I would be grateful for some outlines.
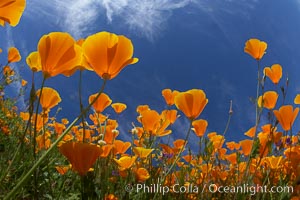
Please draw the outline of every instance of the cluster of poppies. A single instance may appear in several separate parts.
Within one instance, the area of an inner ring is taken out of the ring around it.
[[[38,72],[42,72],[43,80],[41,88],[35,91],[35,83],[31,83],[28,112],[17,112],[17,108],[9,110],[5,103],[7,98],[4,87],[14,81],[20,81],[23,88],[27,85],[27,81],[20,79],[14,79],[15,73],[9,64],[21,61],[20,52],[14,46],[8,49],[7,63],[2,68],[0,104],[0,137],[15,138],[34,152],[33,160],[36,165],[23,177],[29,176],[47,156],[52,151],[56,149],[60,152],[54,156],[60,162],[52,163],[47,167],[57,168],[55,174],[62,178],[70,174],[77,173],[83,181],[88,179],[89,187],[96,189],[95,185],[100,185],[100,197],[107,199],[131,198],[136,199],[151,197],[155,199],[163,197],[161,193],[141,194],[135,192],[124,194],[123,187],[118,187],[119,182],[123,185],[142,183],[146,185],[157,184],[170,187],[178,184],[187,187],[194,185],[204,189],[207,184],[213,184],[217,187],[246,185],[293,187],[288,191],[282,190],[280,194],[261,194],[257,191],[256,198],[284,198],[299,199],[300,193],[300,136],[294,133],[292,128],[299,111],[300,95],[295,96],[293,105],[284,104],[280,105],[277,101],[281,93],[284,100],[286,88],[278,86],[282,77],[282,66],[278,63],[260,70],[261,61],[267,48],[267,43],[256,39],[251,39],[246,42],[244,51],[258,61],[258,77],[257,96],[254,102],[256,121],[245,133],[248,139],[237,141],[226,141],[225,134],[214,132],[207,133],[208,121],[199,118],[208,103],[205,92],[199,88],[182,92],[166,88],[161,92],[167,108],[159,112],[146,105],[141,105],[136,108],[137,116],[136,123],[132,123],[132,129],[127,133],[132,140],[128,141],[120,140],[117,120],[112,118],[106,110],[110,105],[118,116],[128,107],[124,103],[112,101],[104,91],[106,83],[115,78],[128,65],[137,63],[138,59],[133,57],[133,46],[131,40],[124,36],[106,32],[100,32],[76,41],[70,34],[63,32],[52,32],[41,37],[36,50],[27,56],[26,62],[32,72],[32,81]],[[51,110],[62,101],[58,91],[45,85],[46,80],[61,74],[68,77],[79,71],[84,70],[94,71],[104,82],[98,93],[88,96],[89,104],[85,108],[79,98],[81,112],[71,123],[65,118],[58,121],[56,116],[51,116]],[[25,7],[25,0],[0,2],[0,25],[7,23],[13,26],[17,25]],[[170,191],[170,197],[180,196],[188,199],[229,197],[243,199],[247,199],[250,194],[226,193],[212,193],[207,189],[203,192],[184,192],[180,195],[175,191]],[[179,113],[185,116],[189,125],[182,137],[171,143],[170,138]],[[17,126],[23,134],[16,136],[8,124],[8,119],[20,118],[22,122]],[[190,134],[195,134],[199,140],[199,149],[189,149]],[[18,189],[27,179],[23,178],[12,191],[6,198],[16,195]],[[265,82],[270,81],[277,90],[266,90]],[[9,168],[1,175],[0,184],[9,176]],[[260,120],[263,114],[267,114],[268,123],[262,124]],[[15,165],[14,160],[7,159],[8,165]],[[234,114],[231,107],[228,115]],[[82,195],[90,195],[82,190]]]

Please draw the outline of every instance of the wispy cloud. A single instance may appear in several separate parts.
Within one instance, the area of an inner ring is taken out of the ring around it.
[[[184,7],[193,2],[192,0],[176,0],[172,1],[166,0],[141,0],[137,1],[131,0],[102,0],[98,1],[94,0],[54,0],[50,1],[46,0],[34,0],[28,2],[27,16],[35,18],[39,16],[45,18],[53,24],[58,24],[64,30],[72,33],[76,38],[80,37],[92,27],[102,26],[96,22],[97,18],[102,16],[106,17],[106,21],[110,24],[117,22],[118,25],[122,24],[124,27],[128,27],[130,30],[151,40],[153,40],[161,30],[163,30],[166,25],[167,20],[172,16],[173,11]],[[105,12],[104,16],[101,11]]]
[[[99,15],[99,8],[100,4],[99,1],[93,0],[63,0],[65,1],[58,0],[54,0],[50,1],[46,0],[41,0],[37,1],[33,0],[28,2],[28,9],[25,13],[26,16],[33,18],[46,18],[48,23],[59,26],[64,31],[70,32],[76,38],[82,37],[85,32],[92,26],[94,25],[98,15]]]
[[[105,21],[109,24],[117,26],[122,26],[122,28],[127,28],[135,34],[151,40],[155,39],[167,26],[167,22],[173,15],[175,11],[191,6],[197,9],[198,11],[206,13],[212,17],[217,23],[221,20],[212,13],[223,13],[228,15],[238,13],[246,16],[248,12],[245,12],[245,9],[252,8],[255,4],[256,0],[219,0],[215,1],[199,0],[138,0],[140,1],[132,0],[57,0],[34,0],[29,1],[25,15],[34,18],[39,17],[43,19],[47,18],[47,22],[55,25],[59,25],[62,30],[70,32],[77,38],[84,36],[96,27],[100,27],[104,25]],[[243,9],[231,9],[237,6]]]
[[[137,33],[147,37],[148,39],[153,40],[161,30],[163,30],[166,25],[167,20],[170,18],[175,10],[185,7],[193,1],[189,0],[179,0],[175,1],[163,0],[151,0],[153,1],[145,0],[136,1],[128,0],[117,0],[113,1],[109,0],[102,0],[101,5],[105,8],[108,21],[111,23],[116,19],[123,20],[125,24],[132,30],[137,32]]]

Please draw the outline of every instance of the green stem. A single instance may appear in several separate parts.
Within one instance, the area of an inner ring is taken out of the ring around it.
[[[42,93],[44,86],[44,85],[46,78],[43,78],[42,85],[41,87],[39,96],[36,109],[35,114],[34,130],[33,143],[33,150],[34,160],[36,160],[36,144],[37,128],[38,112],[40,104],[40,100],[41,100]]]
[[[80,108],[80,112],[83,112],[83,108],[82,97],[82,70],[80,70],[79,86],[79,94]],[[81,122],[83,127],[83,136],[82,141],[85,142],[85,116],[84,114],[81,118]]]
[[[2,183],[2,182],[7,175],[11,167],[16,160],[17,156],[18,155],[20,151],[22,151],[23,146],[25,137],[28,129],[30,129],[30,141],[31,139],[31,119],[33,114],[33,110],[35,99],[34,79],[34,72],[32,75],[32,84],[30,93],[29,106],[28,111],[29,109],[29,118],[26,124],[25,130],[24,131],[22,135],[20,140],[20,144],[18,145],[17,150],[16,150],[10,163],[0,179],[0,183]]]
[[[218,148],[219,150],[222,146],[220,145],[224,142],[222,141],[225,140],[225,135],[229,128],[230,123],[232,114],[233,114],[232,107],[232,99],[230,102],[230,107],[229,111],[228,115],[229,114],[227,122],[224,130],[222,136],[222,140],[221,140]]]
[[[260,85],[261,82],[260,77],[260,64],[259,60],[257,60],[257,64],[258,68],[257,73],[257,88],[256,92],[255,107],[255,128],[256,126],[255,134],[253,139],[253,143],[251,149],[248,162],[247,163],[245,173],[246,171],[246,176],[248,176],[247,180],[247,184],[248,183],[250,179],[251,177],[253,177],[248,175],[251,161],[252,156],[255,150],[254,148],[256,144],[255,143],[256,137],[257,139],[257,134],[258,126],[260,119],[261,111],[259,111],[258,101]]]
[[[192,125],[193,120],[190,120],[190,122],[187,134],[186,136],[184,145],[182,146],[174,161],[165,174],[160,182],[160,184],[163,184],[164,183],[166,178],[170,172],[171,172],[174,167],[176,163],[180,158],[180,157],[186,146],[188,141],[189,136],[191,131]],[[155,193],[154,198],[152,199],[156,199],[158,193]]]
[[[260,85],[260,64],[258,59],[257,63],[258,67],[257,76],[258,81],[257,79],[257,88],[256,95],[256,99],[255,103],[256,109],[255,116],[256,114],[255,119],[256,119],[255,123],[257,129],[257,127],[259,122],[258,119],[259,121],[258,117],[259,119],[258,114],[258,107],[259,109],[258,104],[259,91]],[[256,137],[256,134],[255,135]]]
[[[33,141],[33,151],[34,163],[36,160],[36,144],[37,128],[38,113],[41,97],[42,97],[42,93],[44,86],[46,78],[44,77],[42,82],[42,86],[41,87],[39,96],[36,109],[35,114],[34,130]],[[34,171],[33,177],[34,181],[34,195],[36,199],[37,197],[37,184],[38,186],[37,179],[37,171]]]
[[[105,78],[102,86],[98,94],[94,100],[83,110],[78,117],[73,120],[73,121],[66,129],[51,146],[37,161],[32,167],[21,179],[15,187],[5,196],[3,200],[7,200],[13,198],[16,194],[18,190],[27,180],[36,169],[48,155],[49,153],[53,151],[53,150],[63,138],[72,128],[81,118],[83,116],[89,111],[91,107],[101,94],[103,91],[105,87],[106,83],[107,80]]]

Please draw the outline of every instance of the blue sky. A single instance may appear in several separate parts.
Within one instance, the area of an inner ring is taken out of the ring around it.
[[[234,112],[229,130],[226,137],[228,141],[243,138],[243,133],[253,126],[255,116],[254,107],[248,99],[256,95],[256,61],[243,52],[245,42],[250,38],[258,38],[268,43],[267,53],[261,63],[263,67],[277,63],[283,66],[283,78],[279,84],[283,85],[288,73],[290,82],[287,102],[291,103],[295,95],[300,92],[299,72],[300,58],[298,48],[300,44],[300,19],[300,1],[294,0],[289,1],[269,0],[262,1],[256,0],[151,0],[116,0],[112,1],[106,0],[32,0],[27,2],[27,6],[19,25],[15,28],[7,27],[0,29],[1,40],[0,44],[2,49],[11,46],[15,46],[21,50],[23,58],[21,63],[15,66],[24,78],[29,80],[31,73],[26,67],[25,58],[31,52],[36,50],[36,46],[40,37],[52,31],[67,31],[76,39],[101,31],[108,31],[125,35],[131,39],[135,48],[134,56],[140,59],[138,63],[124,69],[118,77],[109,82],[105,91],[116,102],[125,102],[128,106],[128,110],[117,118],[120,122],[120,135],[127,137],[132,121],[138,125],[135,119],[136,115],[135,110],[138,104],[147,104],[152,108],[160,111],[166,107],[161,94],[161,89],[168,88],[183,91],[194,88],[204,89],[210,102],[200,117],[209,121],[208,131],[215,131],[222,133],[226,124],[230,100],[233,100],[233,108]],[[60,92],[63,100],[60,105],[63,109],[59,116],[74,119],[79,112],[77,89],[79,76],[77,72],[73,77],[67,78],[60,76],[53,78],[46,82],[47,86],[53,87]],[[91,72],[84,72],[84,94],[86,104],[89,95],[97,92],[101,85],[102,80]],[[187,124],[182,115],[174,128],[174,138],[183,138]],[[300,129],[299,118],[297,123],[295,132]],[[274,89],[271,84],[267,84],[270,89]]]

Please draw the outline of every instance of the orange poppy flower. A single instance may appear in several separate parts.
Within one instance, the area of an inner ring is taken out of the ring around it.
[[[247,163],[245,162],[240,162],[238,165],[238,169],[241,173],[245,171],[247,166]]]
[[[217,135],[217,132],[211,132],[207,134],[207,136],[211,141],[211,138]]]
[[[192,129],[198,137],[202,137],[205,133],[208,125],[208,122],[206,120],[200,119],[198,120],[196,120],[192,122],[193,129]]]
[[[137,156],[141,158],[145,158],[149,156],[150,154],[154,149],[148,149],[141,147],[133,147],[133,151],[135,154]]]
[[[208,100],[203,90],[196,89],[192,89],[185,92],[181,92],[175,96],[175,103],[176,107],[180,110],[191,120],[193,120],[199,116],[208,102]]]
[[[114,110],[117,114],[119,114],[124,111],[127,107],[126,104],[122,103],[114,103],[111,105]]]
[[[117,120],[108,119],[107,122],[107,126],[110,126],[114,128],[115,130],[118,126],[118,124]]]
[[[27,56],[26,61],[27,64],[33,72],[37,72],[42,70],[41,63],[40,64],[40,59],[39,55],[37,51],[31,53]]]
[[[248,130],[248,131],[243,134],[252,138],[255,136],[256,130],[256,126],[253,126],[253,127]]]
[[[54,125],[54,129],[56,133],[58,136],[61,135],[66,128],[66,126],[65,125],[61,123],[55,122]]]
[[[92,144],[88,143],[76,142],[66,142],[68,143],[63,143],[60,147],[59,145],[59,150],[69,161],[72,165],[73,170],[74,170],[79,173],[80,176],[84,176],[89,170],[95,162],[101,153],[101,150],[99,146]]]
[[[120,131],[118,131],[113,127],[108,125],[105,127],[103,127],[103,129],[105,128],[105,130],[101,132],[104,133],[104,141],[108,144],[113,144],[114,141],[117,136],[118,136],[119,132]]]
[[[174,148],[174,149],[178,149],[179,150],[183,148],[185,144],[185,140],[181,139],[178,139],[173,142]]]
[[[258,106],[261,107],[263,106],[264,107],[271,110],[272,109],[275,107],[279,94],[278,96],[277,92],[273,91],[268,91],[266,92],[261,96],[259,96],[258,101]]]
[[[245,46],[244,51],[253,57],[254,59],[259,60],[263,57],[267,48],[267,43],[264,42],[257,39],[249,39],[245,44]]]
[[[118,200],[118,198],[113,194],[107,194],[109,195],[105,195],[104,200]]]
[[[170,155],[172,155],[173,156],[176,151],[174,147],[174,149],[171,147],[167,145],[163,144],[159,144],[162,148],[162,150],[163,154]]]
[[[18,49],[14,47],[10,47],[8,51],[8,63],[19,62],[21,60],[21,56]]]
[[[297,94],[294,100],[294,104],[300,104],[300,94]]]
[[[94,101],[93,107],[96,112],[96,113],[100,113],[112,103],[112,101],[108,95],[104,93],[101,93],[100,95],[95,102]],[[95,98],[98,94],[97,93],[92,95],[89,98],[89,103],[91,103]]]
[[[148,169],[142,168],[138,168],[135,172],[136,176],[136,180],[139,182],[143,182],[150,178],[150,175],[148,171],[146,170]]]
[[[38,133],[48,121],[48,117],[47,116],[38,114],[37,117],[37,125],[36,127]],[[35,119],[36,117],[34,113],[31,119],[32,120],[32,124],[35,124]]]
[[[43,74],[45,78],[53,77],[59,74],[62,74],[66,76],[71,76],[80,64],[82,57],[82,51],[79,45],[77,45],[74,39],[68,33],[60,32],[52,32],[48,34],[41,37],[38,44],[38,50],[39,58],[42,69]]]
[[[211,172],[212,168],[212,164],[210,163],[208,164],[204,164],[200,166],[199,167],[202,172],[203,173],[207,174]]]
[[[105,146],[101,146],[101,152],[100,157],[105,158],[108,156],[111,151],[111,150],[113,147],[113,145],[103,145]]]
[[[3,75],[6,77],[15,75],[15,71],[9,66],[4,66],[3,69]]]
[[[212,143],[214,148],[217,149],[221,148],[223,146],[224,140],[225,142],[224,136],[220,135],[217,134],[210,138],[210,140]]]
[[[276,131],[277,129],[277,128],[272,126],[272,124],[266,124],[262,126],[261,127],[262,131],[266,133],[270,133],[272,131]]]
[[[136,156],[130,157],[132,156],[122,156],[119,160],[115,159],[114,160],[119,166],[119,170],[122,171],[126,170],[127,169],[131,168],[135,161],[137,157]]]
[[[67,118],[62,118],[61,120],[62,124],[67,125],[69,122]]]
[[[130,40],[124,36],[122,36],[107,32],[100,32],[86,38],[82,46],[85,57],[88,63],[101,78],[108,80],[112,79],[117,76],[122,69],[128,65],[138,62],[138,58],[132,58],[133,54],[133,46]]]
[[[55,107],[61,100],[59,93],[55,90],[51,88],[47,87],[44,87],[42,91],[42,94],[40,98],[40,103],[44,112],[47,113],[49,112],[51,108]],[[37,98],[38,96],[39,98],[41,89],[40,89],[36,92]]]
[[[73,137],[72,133],[69,133],[65,135],[62,140],[58,143],[58,147],[62,145],[61,144],[65,143],[66,142],[70,141],[74,139],[74,135]]]
[[[234,153],[224,156],[226,157],[226,161],[227,160],[232,164],[234,165],[237,164],[237,154],[235,153]]]
[[[21,82],[22,87],[26,86],[28,82],[26,80],[22,79]]]
[[[3,26],[7,23],[14,27],[15,26],[19,23],[21,17],[26,6],[26,0],[2,0],[0,3],[0,25]]]
[[[51,140],[50,139],[51,134],[48,130],[45,134],[39,135],[36,137],[36,141],[37,145],[36,153],[40,150],[44,149],[48,149],[49,148],[51,144]]]
[[[293,110],[293,106],[291,105],[280,106],[279,110],[274,110],[273,112],[283,129],[286,131],[290,130],[298,114],[299,110],[299,108],[297,108]]]
[[[93,71],[93,70],[87,61],[85,56],[83,55],[85,54],[82,54],[81,61],[78,67],[79,70],[86,70]],[[79,45],[81,48],[83,44],[85,40],[86,39],[82,38],[78,40],[77,39],[76,44]]]
[[[123,154],[130,148],[131,144],[130,142],[124,142],[120,140],[115,140],[114,143],[114,154]]]
[[[176,120],[178,116],[177,114],[177,110],[164,110],[163,112],[162,110],[161,116],[162,118],[167,120],[171,123],[169,124],[173,124]]]
[[[94,134],[94,130],[87,129],[83,130],[83,128],[78,129],[75,133],[76,142],[77,141],[83,141],[83,133],[86,133],[84,134],[85,138],[84,137],[85,141],[91,141],[92,137],[90,136]]]
[[[29,120],[29,116],[30,116],[28,112],[20,112],[19,116],[25,121],[28,121]]]
[[[190,154],[186,155],[181,157],[188,163],[191,163],[192,159],[192,155]]]
[[[281,65],[277,64],[275,64],[271,66],[271,68],[269,67],[265,67],[264,70],[264,74],[268,77],[269,77],[271,81],[275,84],[278,84],[282,76],[282,69]]]
[[[294,196],[293,197],[292,196],[290,200],[300,200],[300,197]]]
[[[267,155],[269,151],[269,146],[267,144],[270,139],[269,133],[260,132],[258,135],[259,140],[260,144],[259,149],[260,156],[263,157]]]
[[[242,150],[241,150],[244,155],[247,156],[251,153],[252,146],[253,144],[253,140],[245,139],[247,140],[243,140],[238,143],[241,145]]]
[[[223,181],[225,181],[227,178],[229,174],[227,171],[218,171],[218,177]]]
[[[94,114],[90,114],[89,117],[92,121],[93,121],[94,125],[98,125],[98,122],[103,123],[109,118],[107,116],[100,113],[92,113]]]
[[[160,115],[154,110],[147,110],[143,112],[142,111],[141,122],[143,125],[144,131],[148,133],[148,134],[152,134],[158,136],[164,136],[169,134],[173,131],[169,130],[165,130],[170,124],[171,123],[167,120],[163,120],[161,115]]]
[[[0,53],[4,52],[3,51],[0,47]]]
[[[269,157],[265,157],[265,161],[272,170],[278,169],[281,163],[283,157],[282,156],[274,157],[276,156],[273,156]]]
[[[174,105],[174,100],[175,96],[179,93],[177,90],[172,91],[169,89],[164,89],[163,91],[162,89],[162,94],[168,106],[170,106]]]
[[[137,106],[136,112],[137,111],[140,115],[143,111],[147,110],[150,110],[149,106],[147,105],[141,105]]]
[[[272,139],[274,143],[278,143],[280,140],[282,136],[282,132],[274,132],[272,138]]]
[[[234,149],[238,150],[240,148],[240,144],[232,141],[233,142],[226,142],[226,145],[229,150],[233,151]]]
[[[68,165],[66,166],[57,166],[55,167],[59,174],[64,175],[66,172],[67,174],[67,170],[68,172],[71,167],[72,166]]]

